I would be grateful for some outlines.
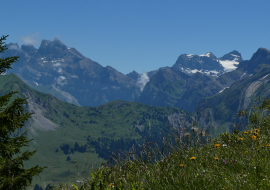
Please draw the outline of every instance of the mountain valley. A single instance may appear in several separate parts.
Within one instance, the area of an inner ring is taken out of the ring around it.
[[[218,59],[212,52],[201,55],[181,54],[172,67],[164,67],[142,74],[133,71],[125,75],[110,66],[104,67],[81,54],[76,49],[68,47],[56,38],[52,41],[43,40],[39,48],[29,45],[8,44],[4,57],[20,56],[19,61],[13,64],[11,69],[0,76],[0,95],[4,95],[13,90],[19,92],[15,97],[28,97],[26,111],[33,112],[32,118],[27,122],[23,130],[28,130],[27,137],[35,139],[31,142],[29,149],[38,151],[33,158],[26,166],[36,165],[49,166],[41,175],[41,180],[36,177],[33,183],[64,182],[63,178],[73,175],[77,175],[77,171],[71,161],[75,161],[81,165],[87,162],[91,165],[99,166],[110,158],[112,152],[116,153],[119,150],[128,151],[132,146],[137,147],[147,139],[159,143],[161,138],[168,133],[167,128],[170,124],[174,128],[178,127],[179,120],[186,124],[190,131],[193,122],[196,118],[196,111],[202,105],[201,109],[206,111],[208,116],[199,122],[197,128],[204,132],[207,125],[213,126],[224,125],[227,131],[232,129],[232,124],[238,111],[251,108],[259,97],[269,97],[270,87],[270,51],[264,48],[259,48],[250,59],[243,61],[240,53],[234,50]],[[81,168],[78,172],[88,171]],[[212,132],[217,135],[213,127]]]
[[[149,133],[151,133],[151,140],[158,142],[166,131],[166,129],[170,124],[176,127],[181,117],[188,122],[191,118],[191,114],[180,109],[167,107],[155,107],[146,105],[139,103],[116,100],[106,104],[96,107],[80,107],[60,100],[49,94],[45,94],[32,89],[14,74],[10,74],[0,76],[0,96],[12,91],[19,91],[13,98],[20,97],[24,98],[28,97],[25,109],[33,114],[29,121],[25,125],[22,131],[27,130],[27,138],[34,139],[30,144],[29,150],[37,150],[37,152],[31,160],[32,161],[26,163],[26,167],[36,165],[49,166],[41,175],[41,182],[38,176],[33,183],[43,183],[64,181],[64,177],[75,174],[76,169],[74,165],[69,162],[69,160],[76,161],[82,165],[88,162],[90,166],[94,165],[99,166],[101,162],[106,162],[110,157],[112,152],[117,153],[120,149],[126,151],[133,146],[137,146],[147,138],[149,139]],[[21,133],[16,132],[15,136]]]

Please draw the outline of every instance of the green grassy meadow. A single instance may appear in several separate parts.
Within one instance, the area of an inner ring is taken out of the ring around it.
[[[91,178],[85,178],[81,185],[72,181],[67,184],[63,184],[56,189],[161,189],[252,189],[270,189],[270,117],[269,113],[270,107],[270,100],[265,98],[259,106],[253,108],[251,112],[242,112],[241,117],[247,117],[249,122],[244,131],[240,131],[238,125],[236,125],[233,133],[221,133],[218,138],[211,138],[197,130],[193,130],[192,133],[187,133],[178,129],[173,130],[170,136],[165,137],[164,148],[168,151],[162,152],[161,148],[154,148],[145,143],[139,156],[132,151],[128,153],[125,159],[119,159],[115,156],[116,164],[112,165],[103,165],[94,171]],[[179,133],[186,134],[179,139]],[[174,139],[174,143],[170,140]]]

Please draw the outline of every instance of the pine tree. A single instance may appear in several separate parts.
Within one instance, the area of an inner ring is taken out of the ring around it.
[[[33,156],[36,151],[30,151],[28,150],[24,152],[20,151],[22,147],[29,146],[28,143],[33,140],[27,140],[26,135],[26,131],[20,135],[14,137],[13,133],[18,130],[22,129],[24,122],[30,118],[32,113],[25,112],[24,107],[27,98],[16,98],[12,103],[10,100],[13,94],[18,93],[13,91],[5,95],[0,96],[0,189],[9,190],[17,190],[26,189],[26,187],[31,185],[32,180],[33,176],[38,175],[42,172],[45,167],[41,167],[37,166],[27,169],[24,168],[23,162],[29,160]],[[12,56],[14,57],[0,58],[0,74],[5,73],[6,69],[11,69],[11,64],[17,61],[19,57],[17,56]],[[7,49],[4,41],[9,35],[0,37],[0,53],[3,53]]]

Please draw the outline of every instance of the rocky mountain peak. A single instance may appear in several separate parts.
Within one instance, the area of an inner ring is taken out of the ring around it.
[[[265,48],[259,48],[253,55],[249,61],[244,61],[239,64],[238,69],[243,69],[252,74],[253,74],[255,69],[261,64],[265,64],[270,65],[270,50],[269,50]]]
[[[236,55],[241,56],[241,52],[240,54],[237,50],[234,50],[228,54],[232,54]]]
[[[250,60],[250,62],[258,62],[260,64],[270,64],[270,50],[269,50],[265,48],[259,48],[253,55]]]
[[[4,58],[5,57],[15,56],[24,57],[24,53],[25,55],[24,51],[22,51],[18,44],[19,43],[10,43],[6,45],[6,49],[7,48],[9,49],[5,50],[4,54]]]
[[[53,41],[47,40],[42,40],[41,44],[38,50],[39,54],[43,55],[47,55],[49,54],[54,55],[56,54],[61,55],[65,54],[65,50],[67,50],[68,49],[66,45],[64,45],[61,41],[56,38],[55,37]]]
[[[243,61],[243,60],[241,55],[238,51],[234,50],[232,52],[228,53],[218,59],[220,60],[224,60],[235,61],[239,62]]]
[[[226,72],[228,72],[232,71],[236,69],[239,62],[243,61],[241,55],[238,51],[234,50],[233,51],[227,54],[220,58],[217,58],[212,52],[208,52],[204,54],[200,55],[192,54],[183,54],[179,56],[176,62],[173,66],[174,69],[179,70],[189,75],[193,75],[195,73],[199,72],[216,77],[217,77]]]
[[[137,80],[140,76],[140,74],[133,70],[133,71],[125,75],[135,80],[136,82]]]
[[[21,46],[21,50],[28,52],[37,52],[37,50],[33,45],[29,44],[27,45],[23,45]]]
[[[266,49],[268,48],[262,48],[262,47],[258,49],[257,52],[260,51],[258,52],[262,52],[262,51],[270,53],[270,50]]]
[[[9,51],[10,50],[18,50],[16,51],[20,50],[20,48],[18,44],[19,43],[10,43],[6,45]]]
[[[259,59],[264,62],[265,62],[265,61],[270,59],[270,50],[269,50],[265,48],[259,48],[253,55],[251,58],[251,60]]]
[[[183,72],[189,75],[191,75],[197,72],[201,72],[206,74],[214,76],[218,76],[223,73],[223,69],[224,70],[222,66],[217,59],[215,55],[211,52],[207,52],[207,53],[201,55],[189,54],[183,54],[179,56],[176,62],[172,67],[173,69],[182,71]]]

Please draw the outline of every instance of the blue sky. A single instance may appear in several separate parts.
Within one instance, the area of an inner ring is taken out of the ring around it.
[[[219,57],[233,50],[238,50],[244,59],[249,59],[258,48],[263,47],[270,49],[270,1],[236,0],[168,0],[164,1],[158,0],[82,0],[14,0],[10,1],[1,1],[1,15],[0,35],[9,35],[6,43],[12,42],[20,45],[31,42],[38,48],[42,39],[52,40],[55,36],[69,47],[74,47],[84,55],[104,66],[110,65],[122,73],[126,74],[134,70],[140,73],[157,69],[166,66],[172,66],[180,54],[202,54],[210,51]]]

